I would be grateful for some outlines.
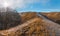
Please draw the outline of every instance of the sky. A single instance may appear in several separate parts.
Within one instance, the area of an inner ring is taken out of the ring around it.
[[[60,10],[60,0],[0,0],[0,7],[7,7],[12,8],[18,11],[19,12],[24,12],[28,11],[37,12],[55,12],[53,11],[57,12],[55,11],[59,12]]]

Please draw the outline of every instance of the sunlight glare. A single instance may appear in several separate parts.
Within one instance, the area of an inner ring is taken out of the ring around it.
[[[3,5],[3,7],[9,7],[11,4],[7,2],[4,2]]]

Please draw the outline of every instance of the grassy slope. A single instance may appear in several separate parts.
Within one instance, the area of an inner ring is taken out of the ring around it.
[[[9,29],[10,31],[7,30],[4,30],[4,31],[0,31],[1,33],[0,33],[1,35],[5,35],[5,36],[33,36],[34,35],[34,36],[45,36],[46,35],[46,36],[49,36],[49,32],[51,32],[50,30],[47,30],[46,26],[43,24],[44,22],[43,22],[43,19],[38,17],[36,14],[36,13],[23,13],[23,14],[21,14],[21,18],[22,18],[22,24],[25,24],[26,23],[26,24],[30,24],[26,26],[25,25],[21,29],[18,29],[16,30],[16,28],[15,29],[14,28],[11,28],[14,29],[14,30]],[[59,19],[57,16],[57,15],[54,15],[54,16],[56,16],[56,17],[52,17],[53,15],[52,13],[48,13],[47,15],[46,13],[42,13],[50,18],[53,19],[53,18],[57,19],[58,18]],[[53,33],[52,36],[55,36],[55,32],[54,31],[52,31]],[[51,14],[48,16],[48,14]],[[18,28],[20,28],[17,26]],[[12,31],[14,31],[13,33]],[[30,22],[30,21],[32,21]],[[21,30],[23,30],[21,31]],[[45,33],[45,32],[47,32]],[[55,14],[55,13],[54,13]],[[16,31],[15,30],[16,30]],[[2,34],[3,33],[3,34]],[[8,35],[9,34],[9,35]]]
[[[53,12],[49,13],[42,13],[46,16],[50,19],[51,19],[60,24],[60,12]]]

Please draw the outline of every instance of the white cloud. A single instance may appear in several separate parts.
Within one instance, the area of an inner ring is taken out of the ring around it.
[[[7,5],[9,4],[9,7],[14,8],[23,8],[27,6],[25,5],[32,3],[32,4],[40,1],[41,0],[0,0],[0,7],[5,7],[2,5],[5,5],[6,6]],[[8,3],[6,5],[3,3],[7,2],[5,3]]]

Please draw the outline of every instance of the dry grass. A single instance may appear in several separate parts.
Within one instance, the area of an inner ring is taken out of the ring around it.
[[[60,25],[60,12],[53,12],[49,13],[42,13],[49,18],[50,19],[51,19],[57,23],[59,23]]]
[[[22,17],[22,22],[23,24],[29,24],[27,26],[24,26],[21,28],[17,26],[19,29],[16,30],[16,28],[15,29],[13,28],[12,29],[14,29],[13,31],[8,31],[8,30],[0,31],[0,36],[50,36],[50,32],[52,32],[52,34],[51,34],[52,36],[55,36],[55,31],[54,30],[48,30],[47,27],[45,26],[45,24],[43,24],[44,22],[42,20],[44,19],[40,18],[36,15],[36,13],[23,13],[21,16]],[[52,15],[48,17],[52,17]],[[11,30],[10,28],[9,30]],[[30,21],[32,21],[30,22]],[[47,14],[46,15],[47,15]],[[21,25],[20,25],[21,26]],[[16,31],[15,30],[16,30]]]

